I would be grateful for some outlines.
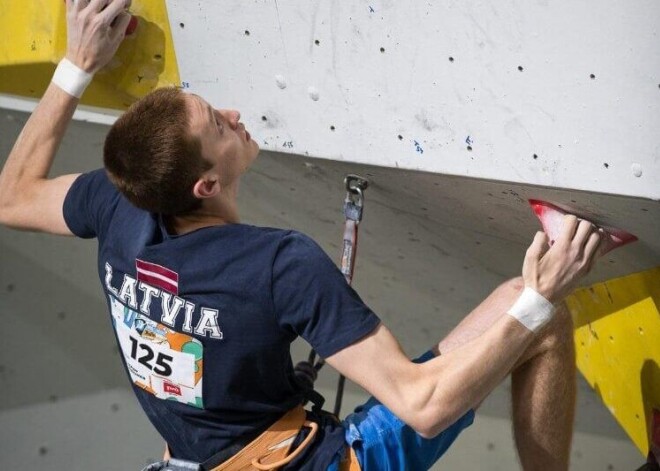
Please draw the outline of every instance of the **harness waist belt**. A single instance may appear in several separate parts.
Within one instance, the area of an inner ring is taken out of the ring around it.
[[[301,405],[288,412],[259,436],[249,443],[233,456],[213,468],[211,462],[216,461],[213,457],[203,465],[203,469],[210,471],[276,471],[296,458],[313,440],[318,430],[318,423],[306,420],[306,412]],[[291,446],[302,427],[310,428],[309,434],[296,449],[289,453]]]
[[[221,451],[204,462],[199,468],[205,471],[277,471],[297,457],[314,439],[318,430],[318,423],[306,420],[306,411],[301,405],[285,413],[286,414],[256,438],[244,446],[238,444]],[[340,471],[362,471],[353,447],[347,446],[346,452],[340,464]],[[299,445],[296,449],[289,453],[290,448],[303,427],[307,427],[311,430],[308,435]],[[169,460],[169,451],[166,447],[165,460]],[[235,451],[232,457],[226,457]]]

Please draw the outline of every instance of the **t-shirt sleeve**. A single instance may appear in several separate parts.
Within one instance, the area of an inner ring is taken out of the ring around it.
[[[290,232],[283,237],[274,260],[272,287],[273,301],[278,323],[284,328],[292,331],[303,338],[323,357],[328,357],[362,338],[373,331],[381,321],[364,303],[359,296],[348,284],[340,271],[320,247],[308,237],[296,232]]]
[[[108,178],[104,169],[99,169],[79,176],[74,182],[66,195],[63,205],[63,213],[66,224],[74,235],[83,238],[99,237],[108,226],[110,218],[119,199],[119,193]]]

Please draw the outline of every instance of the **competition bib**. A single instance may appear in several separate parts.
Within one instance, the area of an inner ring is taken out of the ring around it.
[[[162,399],[173,400],[193,406],[202,408],[202,370],[203,348],[202,343],[188,335],[173,330],[148,318],[124,305],[109,294],[113,323],[130,376],[135,385]]]

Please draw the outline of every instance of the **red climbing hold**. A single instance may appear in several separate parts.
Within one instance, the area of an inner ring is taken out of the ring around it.
[[[131,15],[131,19],[127,27],[126,31],[126,35],[132,35],[135,31],[137,28],[138,24],[138,20],[137,16],[135,16]]]
[[[543,227],[544,232],[547,234],[550,240],[550,245],[552,245],[559,235],[561,230],[563,216],[568,212],[550,203],[538,200],[529,200],[530,205],[538,217]],[[637,240],[636,236],[620,229],[595,224],[603,230],[606,235],[599,251],[601,256],[602,255],[616,248]]]

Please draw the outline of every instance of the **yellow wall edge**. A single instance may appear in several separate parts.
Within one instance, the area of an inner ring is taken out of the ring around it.
[[[578,290],[566,300],[576,325],[575,336],[578,368],[644,456],[649,452],[649,434],[652,408],[660,409],[660,266],[646,271],[611,280]]]

